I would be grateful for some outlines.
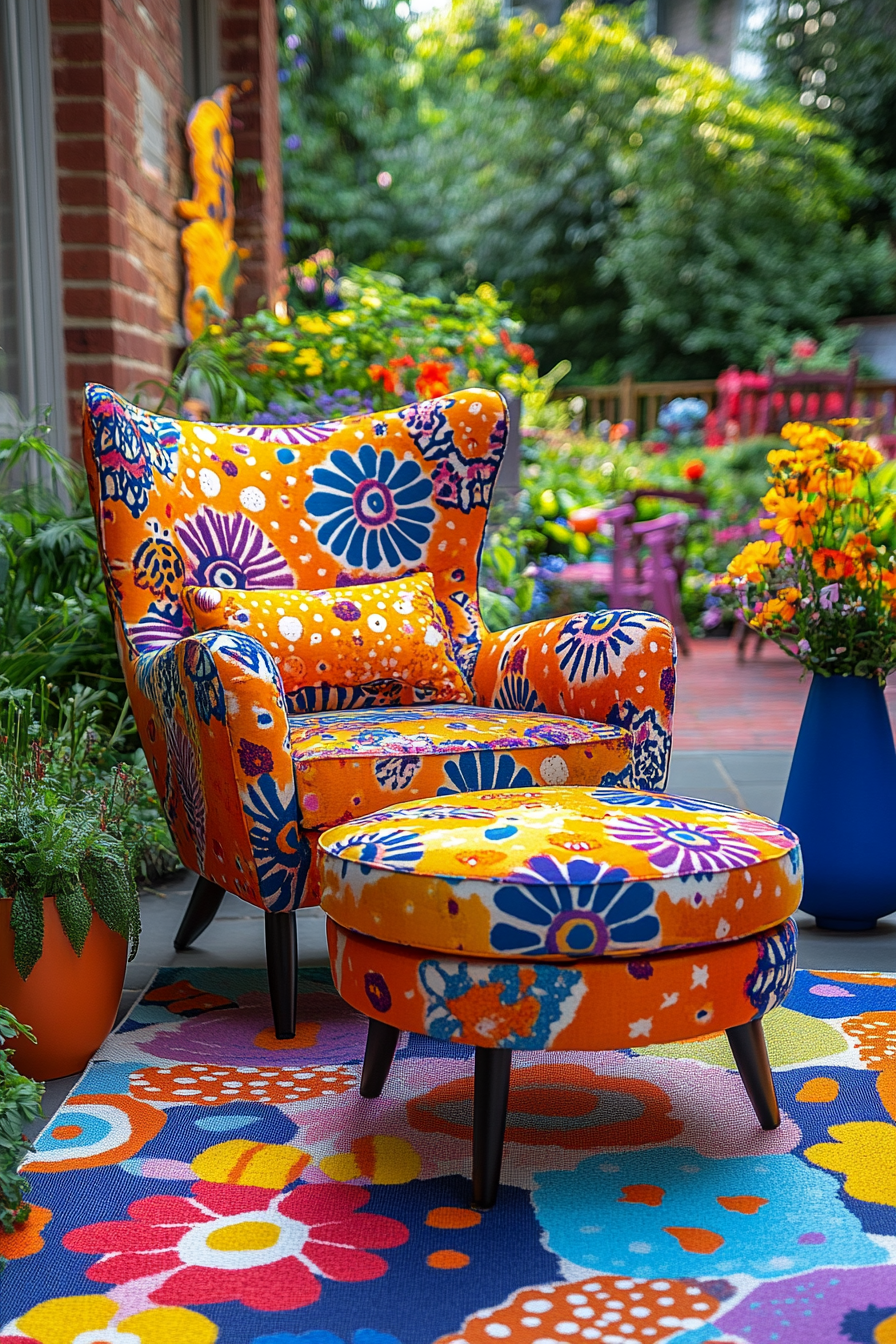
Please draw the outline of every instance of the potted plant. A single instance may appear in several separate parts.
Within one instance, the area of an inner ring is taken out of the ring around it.
[[[31,1024],[36,1040],[21,1038],[14,1049],[16,1067],[33,1078],[46,1079],[79,1072],[113,1026],[128,956],[136,951],[141,923],[133,867],[141,852],[139,825],[130,816],[133,788],[129,772],[121,766],[98,777],[90,757],[95,737],[90,713],[72,699],[59,708],[54,727],[49,696],[44,686],[39,696],[23,695],[8,701],[0,728],[0,984],[4,1003],[16,1017]]]
[[[33,1040],[33,1033],[19,1022],[4,1008],[0,1008],[0,1233],[11,1234],[22,1226],[31,1210],[24,1200],[29,1188],[28,1180],[17,1169],[32,1146],[23,1136],[23,1129],[40,1114],[40,1101],[43,1089],[39,1084],[21,1075],[11,1063],[11,1051],[3,1046],[13,1037],[21,1035]],[[0,1255],[0,1270],[6,1263]]]
[[[896,908],[896,864],[892,855],[891,829],[896,811],[896,751],[884,697],[885,678],[896,666],[896,559],[888,542],[886,509],[876,502],[874,474],[883,459],[869,444],[842,436],[857,421],[840,420],[823,427],[791,422],[780,431],[787,445],[768,454],[771,488],[762,501],[768,540],[750,542],[729,564],[726,585],[746,621],[813,673],[780,819],[800,836],[806,869],[803,906],[822,927],[840,930],[867,929]]]

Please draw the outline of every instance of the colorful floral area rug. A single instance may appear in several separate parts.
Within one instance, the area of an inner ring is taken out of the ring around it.
[[[302,972],[299,1031],[293,1043],[274,1039],[263,971],[163,969],[128,1019],[109,1038],[77,1089],[44,1131],[29,1167],[34,1207],[25,1227],[0,1241],[9,1263],[0,1280],[0,1344],[435,1344],[558,1344],[687,1341],[886,1344],[896,1342],[896,976],[800,971],[791,998],[765,1020],[784,1122],[768,1135],[758,1129],[722,1037],[684,1046],[589,1054],[516,1053],[502,1188],[493,1212],[470,1211],[472,1049],[403,1036],[384,1096],[364,1101],[356,1090],[367,1024],[336,996],[326,969]]]

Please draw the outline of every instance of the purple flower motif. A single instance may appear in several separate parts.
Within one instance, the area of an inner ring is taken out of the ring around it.
[[[238,752],[241,765],[245,773],[251,777],[257,777],[263,774],[270,774],[273,769],[273,756],[269,749],[262,745],[250,742],[242,737],[239,744]]]
[[[606,818],[606,830],[612,839],[648,854],[652,865],[664,875],[682,875],[728,871],[752,865],[761,857],[758,850],[730,832],[707,824],[674,820],[655,816],[622,816]]]
[[[353,602],[346,600],[340,600],[332,608],[333,615],[339,619],[348,622],[355,621],[359,619],[361,615],[361,609]]]
[[[236,464],[230,460],[226,460],[221,463],[222,470],[225,474],[231,477],[235,477],[238,473],[238,468]]]
[[[194,628],[186,616],[183,606],[178,603],[153,603],[149,607],[148,612],[138,622],[128,625],[128,634],[138,654],[158,651],[192,633]]]
[[[646,980],[652,977],[653,973],[653,966],[649,959],[645,957],[631,959],[627,964],[627,971],[634,978],[640,980]]]
[[[295,578],[285,559],[254,522],[239,513],[225,514],[203,505],[196,514],[176,522],[175,527],[187,564],[187,583],[228,589],[294,587]]]
[[[659,685],[664,694],[664,705],[667,712],[671,713],[674,706],[675,684],[675,672],[673,666],[664,667],[660,675]]]

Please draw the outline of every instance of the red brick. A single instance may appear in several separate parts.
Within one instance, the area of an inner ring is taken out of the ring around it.
[[[61,32],[54,32],[52,38],[52,52],[54,60],[72,62],[101,62],[103,55],[102,34],[98,28],[93,30],[84,30]]]
[[[110,222],[107,213],[86,213],[82,214],[67,212],[63,212],[61,217],[60,232],[63,246],[84,244],[93,245],[110,242]]]
[[[74,288],[67,285],[64,296],[64,310],[67,316],[83,318],[110,318],[113,312],[112,296],[107,286],[93,286],[89,288]]]
[[[57,66],[54,75],[54,88],[57,95],[61,97],[94,98],[103,96],[104,87],[103,67],[99,64],[72,66]]]
[[[102,18],[103,0],[49,0],[49,11],[51,25],[85,25],[100,22]]]
[[[100,207],[106,205],[108,201],[107,179],[103,174],[78,176],[68,174],[59,176],[58,185],[58,195],[61,208],[69,206],[91,206]]]
[[[78,354],[109,354],[115,349],[114,334],[109,326],[87,327],[80,327],[67,326],[64,333],[66,350]]]
[[[60,169],[78,172],[102,172],[106,166],[106,145],[101,137],[89,138],[80,135],[77,139],[62,139],[57,142],[57,164]]]
[[[106,107],[100,98],[81,101],[57,100],[55,118],[56,127],[58,135],[64,137],[77,137],[83,135],[103,135],[106,129]]]

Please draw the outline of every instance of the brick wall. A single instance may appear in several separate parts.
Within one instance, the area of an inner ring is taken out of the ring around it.
[[[183,134],[184,94],[182,83],[179,0],[49,0],[52,38],[67,381],[73,437],[77,438],[81,390],[86,380],[103,381],[126,394],[145,378],[168,378],[176,348],[182,283],[175,202],[188,188]],[[161,169],[141,158],[138,82],[141,70],[161,96],[165,160]]]
[[[80,437],[80,401],[84,381],[103,381],[126,395],[145,379],[167,379],[181,345],[180,313],[183,280],[176,201],[191,192],[183,130],[188,104],[183,86],[180,0],[49,0],[51,28],[62,258],[66,369],[73,451]],[[282,257],[282,195],[280,174],[276,0],[220,0],[222,81],[248,86],[234,105],[237,159],[258,162],[261,171],[244,171],[238,183],[237,241],[253,253],[243,266],[246,282],[239,291],[239,311],[253,311],[261,295],[274,299]],[[163,157],[157,165],[141,155],[140,71],[159,96]]]
[[[236,309],[239,316],[254,311],[263,296],[269,305],[277,298],[283,264],[282,189],[279,137],[277,22],[275,0],[221,0],[221,57],[222,79],[244,89],[233,105],[235,152],[236,162],[253,165],[237,173],[237,215],[235,235],[240,245],[251,249],[251,256],[242,263],[244,282],[237,291]]]

